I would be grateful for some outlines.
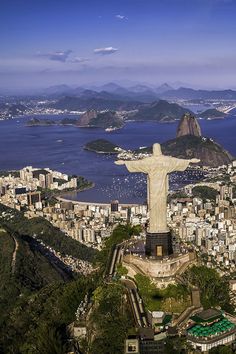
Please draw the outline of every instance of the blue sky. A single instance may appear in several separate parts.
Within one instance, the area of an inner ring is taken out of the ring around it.
[[[117,81],[125,82],[132,81],[144,82],[156,85],[166,82],[173,84],[207,88],[236,88],[236,48],[235,44],[236,34],[236,0],[96,0],[1,0],[0,13],[0,41],[1,45],[0,64],[0,88],[43,87],[63,83],[80,86],[84,84]]]

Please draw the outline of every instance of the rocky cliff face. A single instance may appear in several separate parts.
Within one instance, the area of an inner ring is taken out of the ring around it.
[[[100,112],[100,113],[94,110],[90,110],[83,114],[80,118],[77,125],[80,127],[90,127],[105,128],[103,129],[110,128],[120,128],[122,127],[124,123],[122,118],[115,112],[111,111]]]
[[[97,116],[97,112],[95,110],[91,110],[86,112],[80,117],[80,120],[78,122],[78,126],[84,127],[89,126],[91,120],[96,118]]]
[[[201,129],[195,117],[192,115],[188,113],[184,114],[180,121],[177,131],[177,138],[187,135],[192,135],[198,137],[202,136],[201,135]]]

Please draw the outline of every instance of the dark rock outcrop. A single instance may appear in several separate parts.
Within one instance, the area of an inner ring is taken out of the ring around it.
[[[189,135],[184,135],[172,140],[170,140],[162,144],[162,148],[163,154],[186,159],[197,158],[201,160],[199,164],[205,166],[217,167],[222,165],[226,165],[230,163],[233,159],[232,155],[227,151],[220,145],[211,139],[197,136]]]
[[[97,116],[97,112],[94,110],[90,110],[81,115],[79,120],[77,124],[77,125],[81,127],[85,127],[89,125],[91,120],[96,118]]]

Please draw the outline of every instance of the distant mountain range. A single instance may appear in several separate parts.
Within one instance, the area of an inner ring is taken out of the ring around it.
[[[97,110],[131,110],[136,109],[142,104],[138,101],[131,100],[127,100],[127,98],[121,98],[118,96],[105,92],[101,92],[99,93],[94,91],[90,91],[86,90],[87,91],[76,97],[74,96],[67,96],[60,98],[54,103],[49,105],[52,108],[71,111],[85,111],[94,109]]]
[[[166,99],[182,99],[189,100],[196,99],[213,100],[217,99],[228,100],[236,100],[236,91],[230,90],[231,89],[225,90],[212,90],[214,91],[208,90],[193,90],[195,89],[180,87],[182,88],[180,88],[176,90],[169,90],[164,92],[161,96]]]
[[[139,121],[150,121],[152,120],[161,122],[165,123],[166,122],[172,122],[176,120],[178,120],[186,113],[191,113],[191,111],[175,103],[170,103],[164,100],[158,100],[160,101],[153,102],[153,103],[140,106],[138,112],[136,113],[132,116],[132,120]]]
[[[80,87],[74,88],[70,87],[67,85],[59,85],[50,87],[42,91],[41,94],[54,98],[58,97],[69,96],[76,97],[91,98],[91,96],[98,98],[105,95],[112,95],[108,98],[112,99],[126,101],[130,100],[134,101],[138,101],[142,103],[155,101],[160,95],[169,90],[173,90],[173,88],[167,84],[164,84],[156,88],[154,88],[144,85],[138,85],[132,86],[128,88],[123,87],[114,83],[110,83],[100,86],[94,86],[90,88],[84,88]]]
[[[52,86],[40,92],[43,95],[54,97],[68,96],[83,97],[100,95],[101,93],[112,94],[112,99],[121,100],[131,100],[149,103],[158,99],[166,99],[205,100],[212,100],[216,99],[229,100],[236,100],[236,91],[228,89],[224,90],[197,90],[190,88],[182,87],[175,89],[166,83],[165,83],[158,87],[154,87],[142,84],[139,84],[128,87],[124,87],[115,83],[110,82],[104,85],[98,86],[91,86],[89,89],[85,87],[80,86],[73,88],[67,85],[62,85]]]
[[[162,84],[162,85],[155,88],[147,85],[141,84],[134,85],[129,87],[124,87],[115,83],[111,82],[100,86],[96,86],[84,87],[80,86],[75,88],[73,88],[65,84],[52,86],[41,91],[41,93],[54,95],[59,94],[79,94],[83,91],[89,90],[97,92],[105,91],[109,93],[113,93],[122,95],[128,93],[131,95],[134,94],[140,94],[146,92],[150,92],[154,94],[161,93],[174,89],[166,83]]]

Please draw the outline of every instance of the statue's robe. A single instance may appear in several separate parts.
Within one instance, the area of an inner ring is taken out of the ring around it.
[[[147,190],[148,196],[147,194],[149,213],[149,233],[155,233],[168,232],[167,221],[166,213],[167,213],[168,176],[169,173],[176,171],[184,171],[188,166],[190,161],[162,155],[157,156],[153,155],[153,156],[145,158],[140,160],[130,161],[125,161],[125,164],[129,172],[139,172],[147,174]]]

